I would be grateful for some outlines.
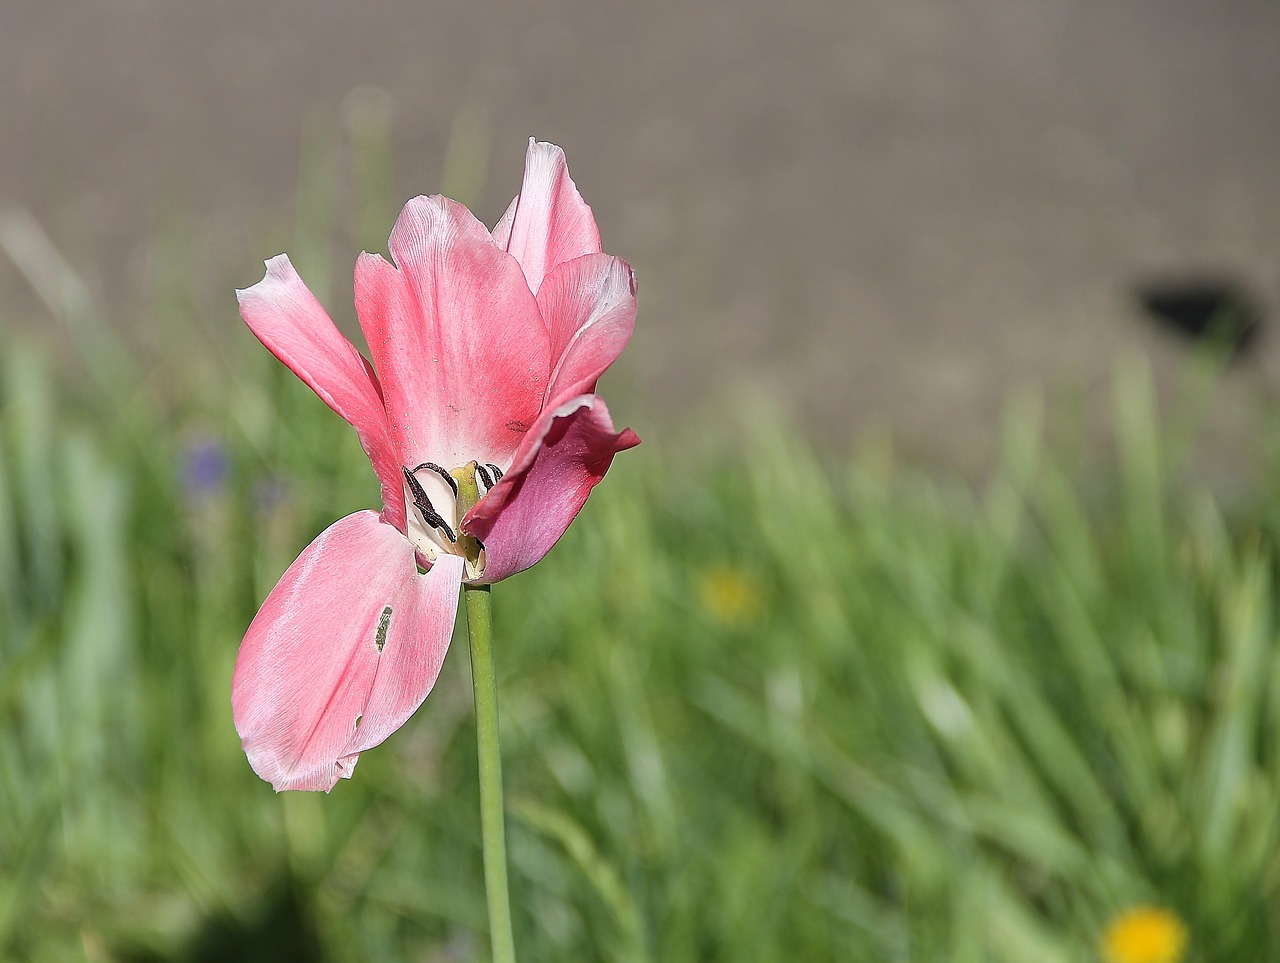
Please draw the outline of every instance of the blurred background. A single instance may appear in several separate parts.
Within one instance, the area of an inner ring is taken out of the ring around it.
[[[379,250],[409,195],[445,192],[492,225],[517,189],[528,135],[560,144],[606,246],[637,269],[641,310],[634,343],[603,386],[617,419],[642,435],[547,562],[497,592],[519,931],[530,960],[1098,959],[1106,922],[1135,904],[1169,907],[1164,934],[1190,932],[1189,959],[1264,959],[1280,952],[1272,918],[1280,869],[1271,817],[1280,801],[1280,667],[1273,658],[1277,343],[1268,330],[1280,297],[1280,8],[1266,0],[927,0],[912,4],[829,2],[302,3],[3,0],[0,15],[0,633],[0,955],[15,959],[482,959],[485,950],[465,662],[456,650],[424,711],[329,797],[274,797],[239,754],[225,698],[237,642],[260,600],[305,543],[341,513],[372,505],[378,491],[349,430],[264,353],[239,322],[232,290],[260,279],[263,259],[285,250],[349,336],[354,255]]]
[[[978,468],[990,458],[991,430],[1010,384],[1037,383],[1096,390],[1117,350],[1165,354],[1158,335],[1140,324],[1143,285],[1206,280],[1243,285],[1268,307],[1280,303],[1280,110],[1280,9],[1265,0],[928,1],[907,5],[839,2],[663,2],[431,3],[66,1],[57,5],[7,0],[1,13],[0,202],[30,211],[99,297],[146,340],[158,339],[156,239],[178,233],[198,268],[182,281],[212,336],[240,337],[227,289],[256,281],[262,260],[293,240],[299,177],[329,178],[337,200],[329,228],[340,239],[325,300],[336,317],[349,318],[351,249],[383,250],[390,220],[405,197],[450,188],[492,225],[514,192],[528,135],[563,145],[607,243],[637,267],[645,311],[628,372],[643,392],[646,418],[683,413],[742,381],[760,387],[838,446],[869,421],[887,421],[908,447]],[[0,263],[0,286],[15,320],[39,325],[41,311],[9,264]],[[386,178],[378,205],[353,218],[354,195],[369,178]],[[1274,344],[1249,376],[1276,376]],[[387,137],[385,158],[360,150]]]

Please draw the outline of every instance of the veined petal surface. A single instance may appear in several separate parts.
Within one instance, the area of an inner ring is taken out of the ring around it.
[[[604,401],[596,395],[582,395],[545,412],[537,427],[528,434],[516,455],[512,468],[466,516],[461,527],[485,544],[486,565],[479,583],[497,582],[530,567],[546,555],[580,511],[593,487],[603,478],[617,452],[639,445],[640,439],[629,428],[616,433]]]
[[[289,567],[252,622],[240,649],[233,679],[232,702],[234,720],[253,770],[279,790],[330,790],[339,778],[349,778],[361,751],[378,744],[408,719],[429,693],[440,670],[453,630],[463,563],[459,557],[445,555],[425,574],[418,573],[410,541],[371,511],[346,516],[321,533]]]
[[[412,466],[428,460],[452,468],[473,459],[505,465],[538,417],[550,373],[549,335],[518,263],[495,244],[488,231],[463,205],[435,195],[410,200],[392,231],[389,246],[394,265],[377,255],[361,254],[355,277],[357,312],[382,382],[390,430],[403,466]]]
[[[405,529],[405,511],[399,462],[390,438],[380,384],[368,362],[342,334],[296,272],[286,254],[268,259],[264,279],[251,287],[237,292],[241,315],[258,339],[337,413],[354,427],[364,450],[369,457],[381,483],[385,518],[398,529]]]
[[[636,311],[636,291],[633,273],[625,261],[604,253],[580,257],[556,266],[547,276],[537,295],[538,305],[550,332],[553,368],[547,391],[547,406],[556,406],[560,400],[594,392],[597,379],[619,356],[633,334]]]
[[[601,251],[599,232],[591,209],[582,198],[569,174],[564,153],[559,147],[531,139],[526,153],[525,170],[521,190],[495,227],[493,237],[499,246],[514,256],[522,267],[533,292],[539,291],[545,277],[556,265],[580,256]]]

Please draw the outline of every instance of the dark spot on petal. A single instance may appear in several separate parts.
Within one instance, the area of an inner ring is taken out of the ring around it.
[[[380,617],[375,639],[375,643],[378,653],[382,652],[385,644],[393,610],[391,606],[385,606]]]
[[[518,420],[510,420],[506,422],[506,428],[513,432],[522,434],[528,431],[529,426],[526,422]]]

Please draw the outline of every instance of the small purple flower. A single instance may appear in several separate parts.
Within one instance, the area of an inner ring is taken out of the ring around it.
[[[229,465],[225,448],[221,442],[213,438],[203,437],[188,444],[184,450],[182,477],[183,490],[190,499],[195,500],[213,496],[220,493],[225,486]]]

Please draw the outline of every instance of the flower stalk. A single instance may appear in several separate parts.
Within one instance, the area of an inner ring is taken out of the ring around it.
[[[483,859],[493,963],[515,963],[507,868],[496,673],[492,649],[492,613],[490,585],[464,585],[464,601],[466,607],[476,721]],[[461,533],[461,520],[478,500],[477,464],[473,462],[452,474],[458,484],[457,515]],[[481,548],[473,537],[461,546],[466,557],[473,563]]]
[[[508,888],[496,677],[492,649],[491,593],[488,585],[465,585],[464,594],[467,615],[476,717],[483,858],[493,963],[516,963]]]

